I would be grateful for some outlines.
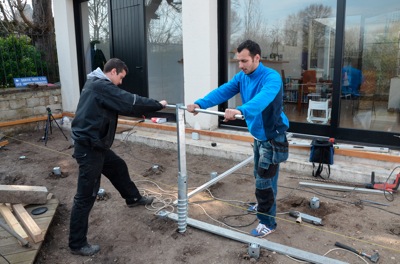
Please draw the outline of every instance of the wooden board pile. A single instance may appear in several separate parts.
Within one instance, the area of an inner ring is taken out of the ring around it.
[[[36,205],[46,204],[51,197],[46,187],[38,186],[12,185],[0,185],[0,213],[10,228],[16,232],[19,236],[28,241],[38,243],[44,240],[44,233],[26,210],[24,206],[30,204],[38,204]]]

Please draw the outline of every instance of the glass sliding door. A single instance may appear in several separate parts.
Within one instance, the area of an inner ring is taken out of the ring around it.
[[[182,1],[154,1],[146,0],[146,19],[147,41],[148,80],[149,86],[149,97],[154,98],[166,99],[170,103],[175,104],[184,101],[183,72],[183,56],[182,33]]]
[[[400,81],[399,77],[400,49],[400,7],[398,2],[391,0],[375,1],[371,0],[363,1],[362,5],[357,0],[347,0],[346,4],[344,51],[341,90],[341,103],[340,126],[344,128],[350,128],[388,132],[400,132],[399,118],[400,102]]]
[[[252,39],[260,44],[262,52],[262,63],[266,66],[274,69],[281,74],[284,85],[284,104],[285,112],[291,121],[324,125],[330,124],[333,71],[333,63],[335,40],[336,6],[336,0],[329,0],[304,3],[300,1],[284,1],[275,2],[256,0],[230,0],[230,5],[228,17],[228,79],[232,78],[239,70],[235,55],[238,44],[247,39]],[[316,104],[309,104],[310,101],[326,104],[329,111],[315,111],[311,108]],[[241,104],[240,98],[236,97],[228,102],[228,107],[233,108]]]
[[[109,16],[109,0],[89,0],[91,1],[82,2],[81,7],[82,37],[84,53],[84,62],[85,66],[84,71],[87,74],[99,67],[102,69],[105,63],[110,57],[110,45],[109,22],[108,18]]]

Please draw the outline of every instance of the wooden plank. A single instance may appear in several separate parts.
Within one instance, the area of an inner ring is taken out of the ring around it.
[[[5,203],[22,204],[20,203],[27,204],[47,204],[47,199],[48,191],[46,187],[40,186],[13,185],[0,185],[0,203]]]
[[[349,156],[368,159],[384,161],[400,163],[400,156],[391,154],[375,153],[363,151],[344,149],[335,149],[335,155]],[[197,130],[190,128],[186,128],[185,131],[187,133],[197,132],[201,135],[239,141],[248,142],[254,142],[254,138],[250,136],[225,133],[221,132],[204,130]],[[173,126],[158,124],[144,122],[138,124],[137,121],[119,118],[117,123],[122,124],[144,127],[149,128],[175,132],[176,130],[176,126]],[[306,151],[310,151],[311,145],[307,146],[302,146],[290,145],[289,149],[290,148],[296,148],[303,149]]]
[[[4,146],[8,144],[9,144],[8,140],[5,140],[0,142],[0,147]]]
[[[34,263],[36,257],[41,247],[43,242],[35,243],[31,243],[31,248],[22,247],[18,242],[18,240],[13,237],[7,232],[0,228],[0,251],[11,263],[20,264],[30,264]],[[48,211],[41,215],[35,215],[31,217],[34,218],[38,217],[40,219],[34,220],[42,230],[44,237],[54,217],[54,215],[59,204],[59,201],[54,198],[49,200],[45,206],[48,207]],[[28,205],[26,208],[27,212],[31,212],[35,208],[43,206],[44,205]],[[6,262],[2,260],[0,256],[0,263]],[[0,214],[0,220],[2,217]]]
[[[34,242],[36,243],[40,242],[44,240],[44,235],[42,231],[26,210],[21,204],[13,204],[12,207],[14,211],[14,213],[25,229]]]
[[[29,250],[19,253],[7,255],[4,255],[10,263],[23,263],[25,262],[32,263],[36,256],[38,251],[36,250]]]
[[[17,239],[15,238],[10,234],[6,231],[5,230],[1,229],[0,230],[3,230],[3,231],[0,232],[1,239],[0,240],[0,247],[1,251],[0,252],[4,252],[3,247],[10,245],[21,247],[21,245],[19,244]]]
[[[14,244],[12,244],[4,246],[1,247],[1,251],[3,255],[10,255],[24,252],[32,250],[37,250],[38,248],[37,244],[32,244],[30,248],[24,247],[20,245],[16,246],[15,242]],[[0,263],[2,263],[1,261],[0,259]]]
[[[22,238],[27,239],[29,238],[27,234],[16,218],[12,213],[10,209],[6,205],[2,204],[0,204],[0,212],[3,217],[10,228],[14,230],[17,234],[21,236]]]
[[[35,220],[35,221],[37,224],[41,229],[43,233],[46,233],[47,231],[49,221],[50,222],[52,217],[49,217],[45,218],[40,218]]]
[[[335,149],[335,155],[338,155],[355,157],[374,160],[384,161],[391,162],[400,163],[400,156],[392,154],[380,153],[370,152],[366,151],[362,151],[343,149]],[[305,149],[303,150],[310,151],[310,146],[302,146],[290,145],[289,149],[292,148]]]
[[[46,121],[48,117],[47,115],[45,116],[33,117],[24,119],[9,121],[0,122],[0,127],[3,127],[17,125],[34,122],[41,121]],[[61,114],[53,114],[54,118],[57,119],[61,118],[64,116]]]
[[[231,140],[235,140],[247,142],[254,142],[254,138],[250,136],[233,134],[226,133],[213,131],[203,130],[198,130],[190,128],[186,128],[184,133],[189,133],[196,132],[200,134],[201,135],[213,137],[217,137]],[[118,118],[118,124],[124,124],[128,125],[144,127],[149,128],[158,129],[175,132],[176,130],[176,126],[172,126],[152,123],[138,123],[137,121]]]
[[[343,150],[337,149],[336,151],[335,149],[335,154],[347,156],[351,156],[361,158],[376,160],[391,162],[400,163],[400,156],[381,153],[377,153],[365,152],[353,150]]]

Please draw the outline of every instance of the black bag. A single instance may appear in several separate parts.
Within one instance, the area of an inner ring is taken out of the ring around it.
[[[333,145],[329,140],[323,139],[317,139],[319,138],[312,140],[311,146],[310,157],[309,161],[313,163],[313,170],[312,175],[316,177],[320,176],[322,178],[321,174],[325,163],[328,167],[328,171],[327,174],[329,179],[330,173],[330,167],[333,163],[334,150]],[[315,169],[316,165],[315,165],[317,162],[318,166],[316,170]]]

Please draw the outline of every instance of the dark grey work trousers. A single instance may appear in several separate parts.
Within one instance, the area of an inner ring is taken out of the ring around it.
[[[88,224],[88,220],[90,212],[94,204],[100,186],[101,174],[107,177],[120,194],[126,201],[127,204],[133,203],[142,197],[141,196],[135,184],[130,178],[127,166],[124,160],[123,160],[111,150],[100,150],[87,146],[75,142],[74,153],[73,157],[76,159],[79,166],[79,171],[77,188],[77,192],[74,198],[70,221],[69,247],[72,249],[78,249],[88,244],[87,240]]]

